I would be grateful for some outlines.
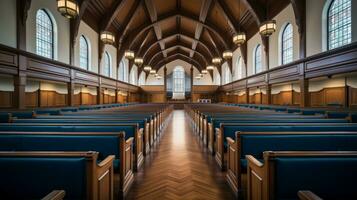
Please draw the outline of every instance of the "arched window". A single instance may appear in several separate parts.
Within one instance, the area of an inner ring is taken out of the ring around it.
[[[226,63],[223,65],[222,66],[223,71],[222,72],[224,80],[223,78],[223,84],[227,84],[227,83],[231,82],[231,73],[227,63]]]
[[[242,60],[241,56],[239,56],[236,61],[235,67],[233,71],[233,75],[234,74],[233,76],[235,77],[235,80],[239,80],[239,79],[243,78]]]
[[[130,77],[130,83],[134,85],[137,85],[138,75],[138,70],[137,66],[134,65],[131,70]]]
[[[145,85],[145,82],[146,76],[145,72],[141,72],[140,76],[139,77],[138,84],[139,86],[144,85]]]
[[[127,82],[126,75],[127,77],[127,71],[126,64],[124,60],[121,60],[120,65],[119,63],[118,77],[120,81]]]
[[[260,44],[258,45],[257,46],[254,53],[254,61],[255,73],[258,73],[262,71],[262,57],[261,46]]]
[[[37,11],[36,18],[36,53],[41,56],[52,59],[54,59],[54,28],[53,23],[48,13],[43,9],[41,9]]]
[[[327,18],[328,20],[327,30],[328,34],[328,49],[330,50],[347,44],[351,43],[352,34],[351,27],[352,20],[351,19],[351,0],[333,0],[330,5]]]
[[[174,93],[184,93],[185,91],[185,72],[183,68],[179,66],[175,68],[173,72],[173,90]]]
[[[281,62],[283,65],[289,63],[293,61],[293,29],[291,24],[290,23],[286,25],[282,33],[281,44],[281,54],[282,58]]]
[[[86,38],[82,35],[80,38],[80,67],[87,70],[89,69],[89,46]]]
[[[110,77],[111,73],[111,69],[112,63],[111,58],[108,52],[105,52],[105,60],[104,65],[103,74],[109,77]]]

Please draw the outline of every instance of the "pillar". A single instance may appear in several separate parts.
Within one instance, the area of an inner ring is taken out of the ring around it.
[[[245,90],[246,98],[246,102],[245,100],[246,104],[249,104],[249,88],[246,88]]]
[[[266,87],[267,102],[265,102],[269,105],[273,104],[272,103],[271,90],[271,86],[269,83]]]
[[[191,93],[190,93],[191,95],[190,100],[191,98],[191,102],[193,102],[193,78],[194,80],[193,73],[193,67],[191,64],[190,73],[190,78],[191,76],[190,83]]]
[[[304,78],[302,78],[299,80],[300,86],[300,107],[308,107],[310,106],[309,91],[309,80]]]
[[[165,99],[164,97],[164,102],[167,102],[167,68],[165,64],[164,71],[164,93]]]

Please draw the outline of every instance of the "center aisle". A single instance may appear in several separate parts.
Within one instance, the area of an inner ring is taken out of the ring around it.
[[[173,115],[157,147],[153,150],[145,161],[144,165],[135,178],[134,183],[126,199],[146,199],[150,200],[155,199],[206,199],[204,200],[213,199],[235,199],[226,181],[224,174],[219,170],[213,158],[203,151],[198,141],[193,134],[190,126],[188,117],[186,117],[183,110],[175,110]]]

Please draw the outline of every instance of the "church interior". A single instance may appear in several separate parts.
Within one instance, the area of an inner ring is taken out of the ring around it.
[[[13,200],[185,200],[357,200],[357,169],[357,0],[39,0],[0,0],[0,199]]]

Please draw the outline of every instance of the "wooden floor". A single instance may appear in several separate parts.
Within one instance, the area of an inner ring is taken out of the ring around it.
[[[146,199],[151,200],[158,199],[162,200],[167,199],[176,199],[188,200],[192,199],[213,200],[225,199],[223,200],[235,199],[225,179],[225,175],[218,169],[213,157],[205,153],[199,142],[192,133],[188,119],[182,110],[175,110],[173,115],[158,145],[145,161],[145,165],[139,172],[135,178],[134,184],[127,196],[127,199],[138,199],[142,200]]]

